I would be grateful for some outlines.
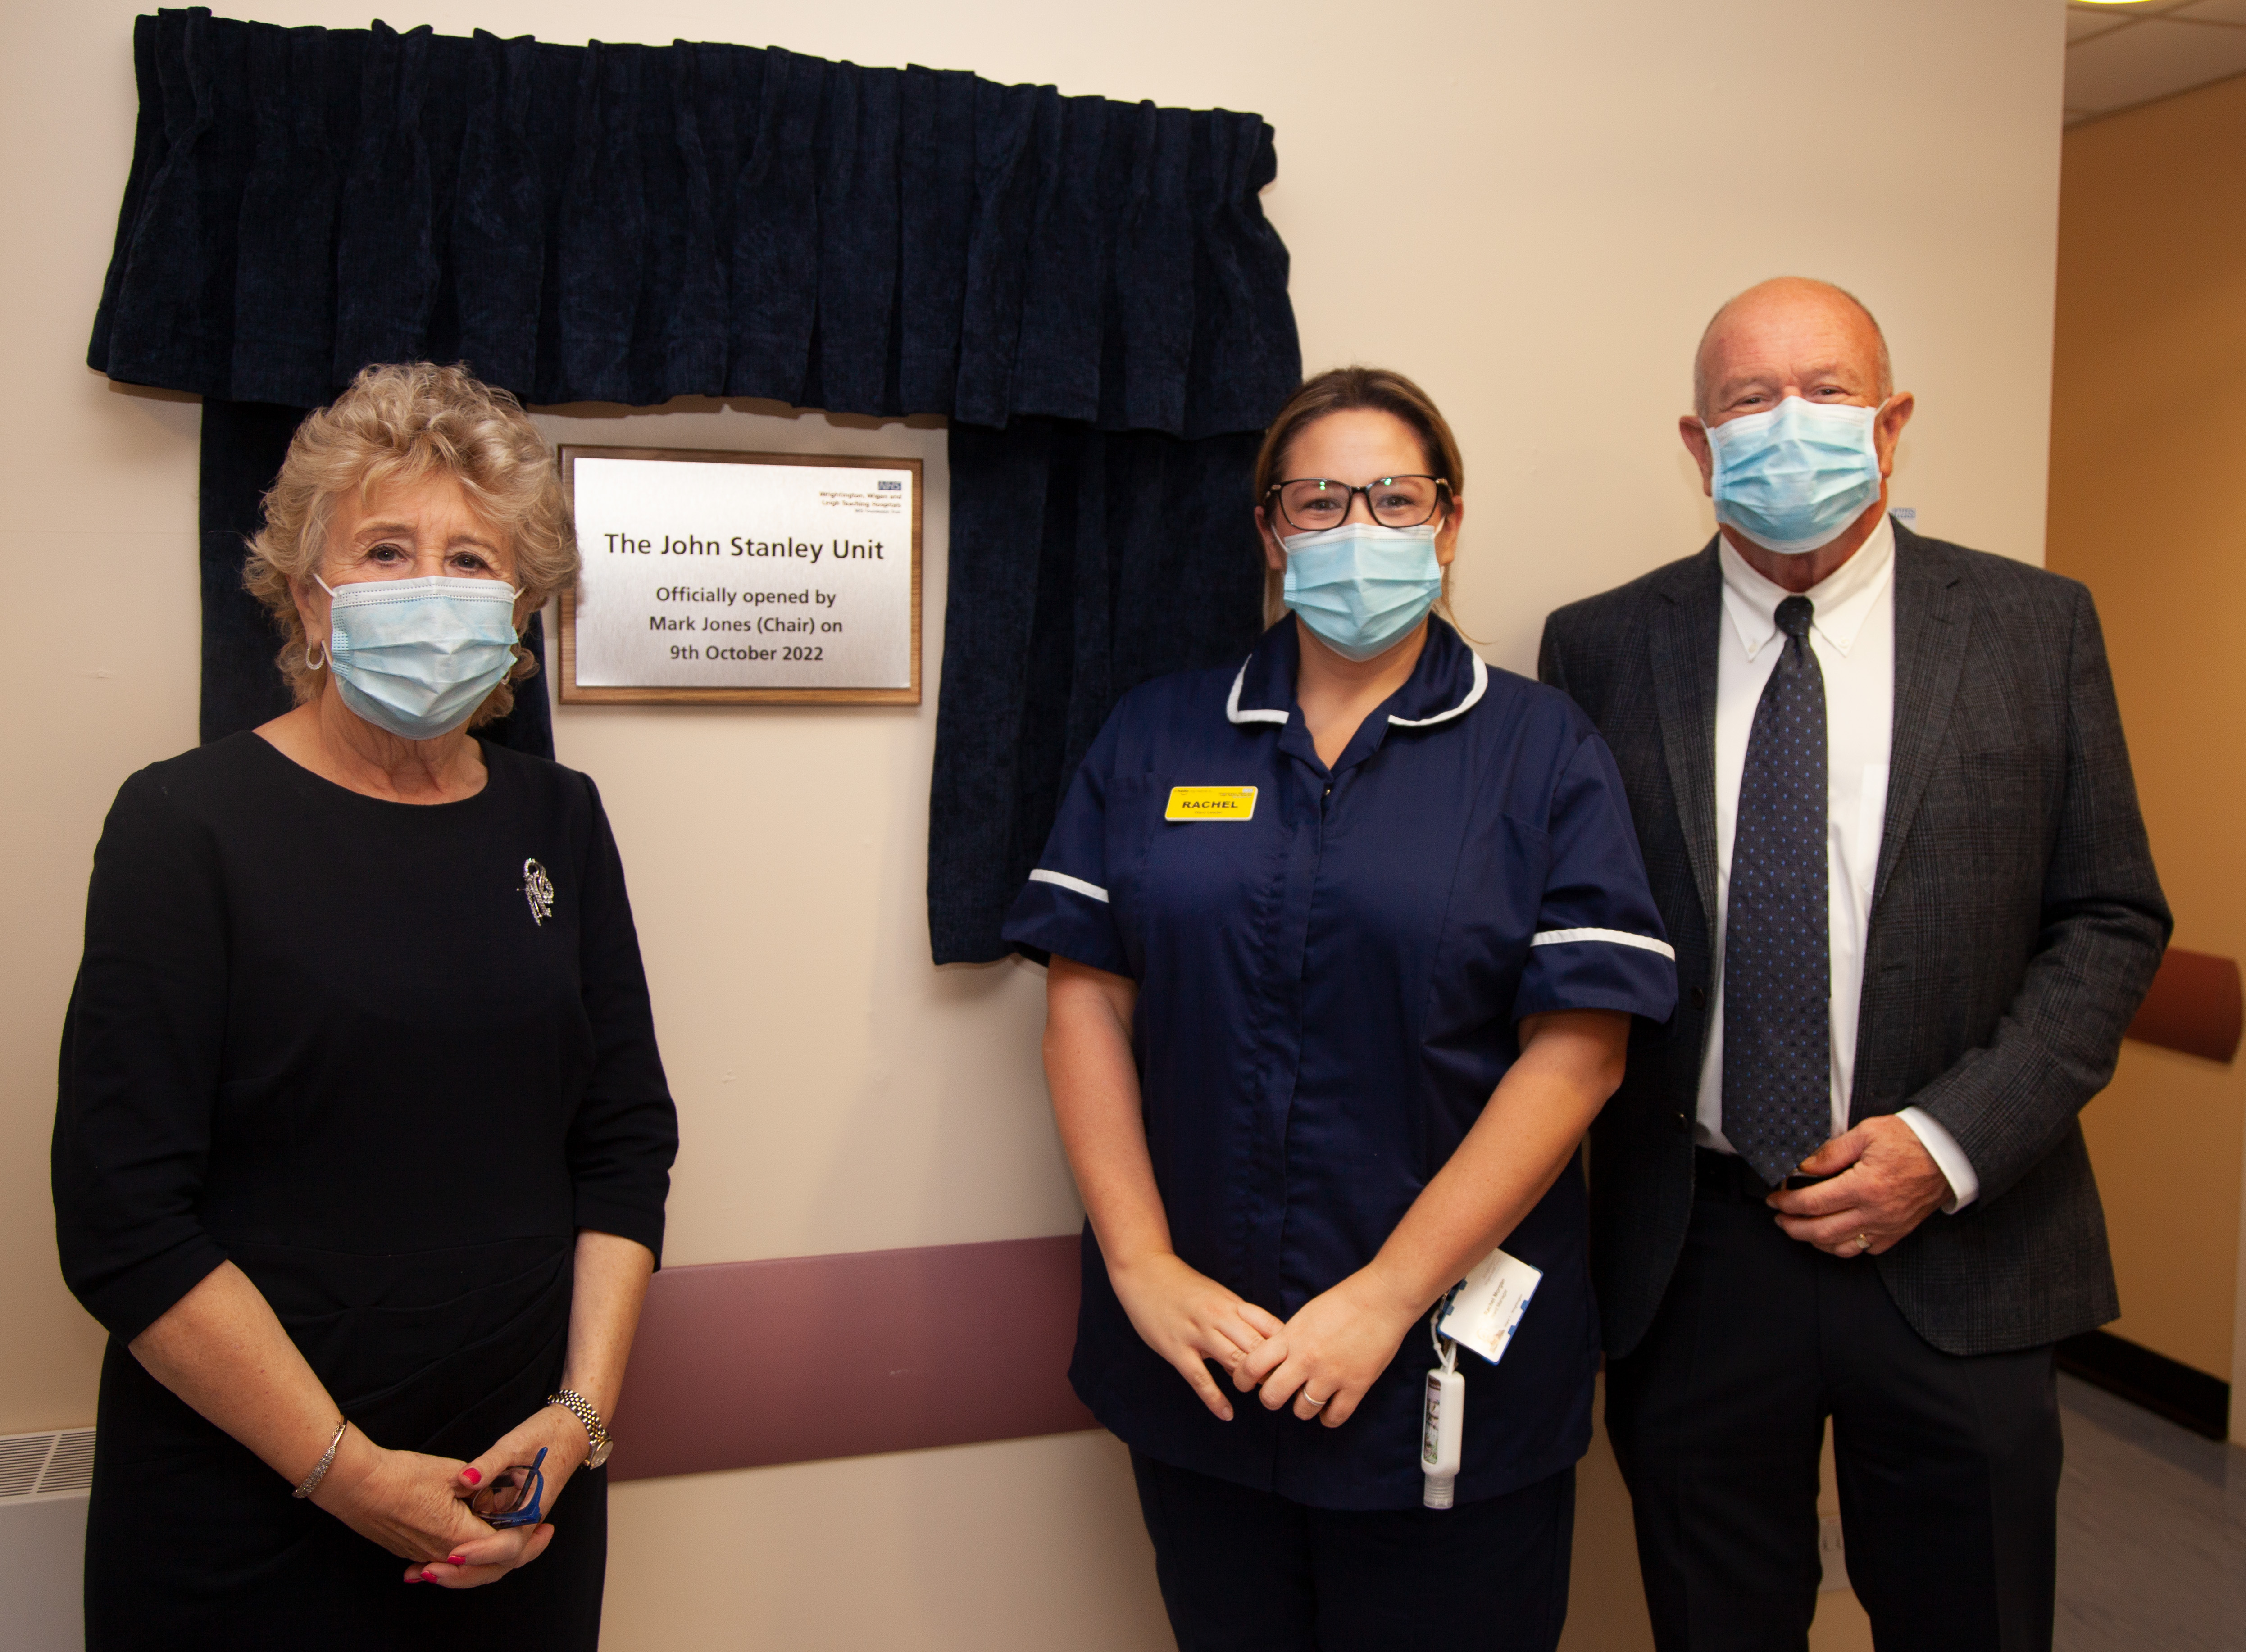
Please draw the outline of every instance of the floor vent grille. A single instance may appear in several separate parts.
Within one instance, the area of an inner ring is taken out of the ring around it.
[[[89,1491],[92,1478],[95,1430],[89,1428],[0,1437],[0,1501],[12,1501],[37,1497],[82,1494]]]

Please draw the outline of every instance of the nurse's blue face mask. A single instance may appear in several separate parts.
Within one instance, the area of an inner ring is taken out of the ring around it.
[[[359,581],[335,588],[314,576],[332,598],[329,656],[343,703],[357,716],[403,739],[432,739],[461,725],[507,675],[514,662],[516,589],[498,580],[439,576]]]
[[[1352,661],[1369,660],[1393,647],[1424,620],[1442,591],[1442,565],[1435,547],[1436,534],[1448,513],[1446,480],[1421,473],[1383,477],[1359,486],[1327,479],[1299,478],[1274,486],[1267,500],[1288,533],[1279,540],[1285,554],[1283,600],[1309,629],[1332,650]],[[1346,519],[1360,495],[1374,520],[1352,523]]]
[[[1790,556],[1815,551],[1836,539],[1880,496],[1882,482],[1873,432],[1879,408],[1813,403],[1789,395],[1774,409],[1707,427],[1712,462],[1711,490],[1718,521],[1768,550]]]
[[[1392,528],[1374,523],[1346,523],[1334,528],[1291,535],[1281,541],[1286,555],[1283,595],[1285,603],[1322,642],[1345,658],[1361,662],[1385,653],[1424,621],[1441,591],[1442,568],[1435,548],[1436,527],[1432,522],[1411,528]]]

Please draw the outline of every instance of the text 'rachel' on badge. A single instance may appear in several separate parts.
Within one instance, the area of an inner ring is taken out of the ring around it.
[[[1252,818],[1258,788],[1252,786],[1176,786],[1170,792],[1165,819],[1171,821],[1217,820],[1246,820]]]

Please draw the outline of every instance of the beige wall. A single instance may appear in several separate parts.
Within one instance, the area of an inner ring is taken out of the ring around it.
[[[2240,78],[2072,130],[2065,137],[2053,387],[2048,566],[2089,583],[2101,612],[2151,840],[2183,948],[2246,958],[2246,887],[2238,875],[2239,827],[2246,791],[2246,500],[2236,486],[2246,427],[2246,182],[2230,162],[2246,144],[2246,78]],[[2209,1373],[2233,1377],[2243,1152],[2246,1152],[2246,1069],[2130,1044],[2111,1088],[2088,1111],[2085,1121],[2112,1228],[2125,1313],[2115,1331]]]
[[[1463,619],[1497,662],[1528,668],[1544,611],[1696,547],[1709,520],[1673,432],[1696,331],[1717,301],[1762,275],[1792,269],[1842,280],[1879,309],[1922,411],[1904,445],[1897,496],[1930,530],[2032,559],[2042,543],[2062,32],[2051,0],[1742,0],[1281,5],[1156,0],[1102,9],[1029,0],[808,6],[721,0],[436,0],[389,21],[548,37],[725,38],[875,64],[924,63],[1120,98],[1260,110],[1277,126],[1282,173],[1267,205],[1290,246],[1307,361],[1383,360],[1420,377],[1451,413],[1472,460],[1474,513],[1458,590]],[[670,1256],[679,1262],[1054,1233],[1075,1220],[1034,1062],[1038,980],[1026,967],[932,969],[920,912],[931,703],[915,710],[568,710],[557,719],[561,755],[600,779],[626,853],[685,1132]],[[195,405],[107,386],[79,365],[125,173],[133,108],[125,0],[0,11],[0,221],[8,225],[0,407],[1,691],[10,707],[0,834],[0,1431],[86,1421],[100,1338],[56,1281],[44,1182],[53,1055],[92,839],[119,778],[194,739]],[[632,1649],[691,1634],[802,1646],[1156,1645],[1144,1550],[1112,1443],[1086,1436],[628,1486],[618,1492],[613,1645]],[[930,464],[929,681],[939,687],[943,548],[940,435],[744,410],[664,415],[666,444],[921,452]],[[1637,1641],[1618,1493],[1585,1498],[1580,1645]],[[221,6],[284,23],[364,24],[364,0]],[[652,423],[574,409],[598,440]]]

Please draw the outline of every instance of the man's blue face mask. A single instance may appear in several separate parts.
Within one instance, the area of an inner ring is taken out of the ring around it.
[[[403,739],[431,739],[462,724],[506,676],[514,661],[514,588],[498,580],[439,577],[355,581],[337,589],[318,581],[332,597],[329,651],[342,702],[357,716]]]
[[[1811,403],[1788,396],[1775,409],[1706,428],[1712,452],[1712,490],[1717,520],[1765,548],[1783,554],[1804,554],[1830,543],[1879,498],[1882,483],[1873,432],[1879,408]]]

